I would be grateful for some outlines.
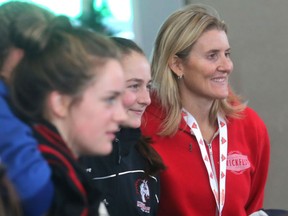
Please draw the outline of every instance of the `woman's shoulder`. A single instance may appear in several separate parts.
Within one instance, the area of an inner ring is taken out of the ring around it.
[[[152,94],[151,97],[151,103],[146,109],[143,115],[142,119],[143,119],[145,123],[145,121],[150,123],[151,121],[160,123],[165,119],[166,115],[166,111],[164,107],[162,106],[160,100],[154,95],[156,94]]]
[[[258,112],[252,108],[248,106],[244,109],[244,118],[245,118],[249,121],[251,121],[259,123],[264,124],[264,122],[262,118]]]
[[[165,115],[165,113],[163,109],[160,104],[154,101],[152,101],[152,102],[146,109],[142,117],[141,131],[143,135],[149,135],[157,133],[164,119]]]
[[[262,118],[259,113],[252,108],[248,106],[240,113],[240,117],[238,118],[229,119],[229,122],[235,126],[236,125],[238,125],[238,127],[242,127],[241,126],[249,128],[249,130],[254,130],[252,129],[259,130],[267,130],[264,120]]]

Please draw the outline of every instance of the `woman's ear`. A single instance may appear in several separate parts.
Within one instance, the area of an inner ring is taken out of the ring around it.
[[[51,115],[55,117],[59,117],[62,118],[67,116],[71,102],[71,97],[60,93],[57,91],[52,91],[49,95],[47,99],[47,102],[49,109],[50,116]]]
[[[177,77],[182,77],[183,75],[183,69],[182,60],[176,55],[173,56],[169,59],[168,64],[169,67],[174,73]]]

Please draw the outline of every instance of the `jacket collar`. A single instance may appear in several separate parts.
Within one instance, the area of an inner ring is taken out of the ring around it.
[[[166,112],[164,108],[160,105],[159,100],[158,102],[156,98],[152,98],[152,103],[147,107],[146,112],[147,112],[151,115],[155,116],[158,120],[159,118],[159,122],[162,122],[166,116]],[[188,125],[186,123],[183,117],[181,117],[181,121],[179,125],[178,130],[179,130],[190,133],[190,129]],[[144,114],[144,122],[145,120],[145,112]]]
[[[131,128],[121,128],[121,130],[116,134],[116,138],[114,142],[114,146],[115,144],[117,145],[118,143],[119,154],[122,156],[128,155],[130,150],[131,149],[136,145],[140,138],[141,134],[140,128],[135,128],[137,129]]]

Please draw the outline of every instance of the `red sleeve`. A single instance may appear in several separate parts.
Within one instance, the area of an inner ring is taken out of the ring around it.
[[[258,143],[255,143],[257,150],[257,157],[255,165],[255,169],[256,171],[253,175],[252,181],[251,184],[251,192],[249,200],[247,203],[246,210],[247,213],[250,214],[262,208],[263,208],[264,195],[266,182],[267,182],[268,173],[270,160],[270,141],[267,128],[266,127],[264,123],[260,118],[259,121],[260,119],[257,136]]]

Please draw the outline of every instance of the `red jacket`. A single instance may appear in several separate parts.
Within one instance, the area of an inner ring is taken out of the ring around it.
[[[195,136],[190,134],[190,130],[183,118],[176,135],[169,137],[161,137],[157,135],[164,114],[161,111],[159,105],[151,104],[147,109],[144,115],[144,120],[141,128],[144,135],[152,136],[153,142],[153,146],[162,158],[168,169],[161,174],[161,196],[158,216],[212,216],[216,215],[216,203],[213,194],[211,190],[207,173]],[[226,193],[225,204],[222,212],[222,216],[246,216],[263,207],[264,192],[268,171],[270,155],[270,143],[267,130],[265,125],[258,115],[250,108],[246,108],[244,112],[244,118],[240,119],[229,118],[227,122],[228,124],[228,154],[226,180]],[[218,135],[212,140],[213,155],[216,168],[216,173],[219,174],[219,138]]]

